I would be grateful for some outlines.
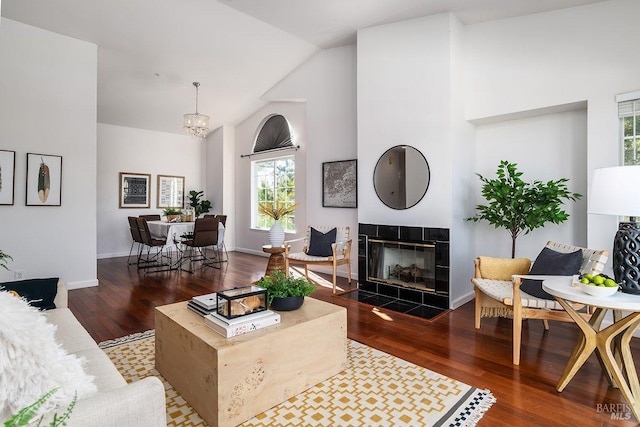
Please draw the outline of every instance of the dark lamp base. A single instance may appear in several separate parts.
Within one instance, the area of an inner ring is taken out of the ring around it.
[[[613,267],[614,279],[620,286],[622,292],[630,294],[635,294],[640,295],[640,223],[634,222],[621,222],[614,239],[613,262]]]

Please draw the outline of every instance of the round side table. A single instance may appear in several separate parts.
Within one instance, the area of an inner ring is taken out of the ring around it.
[[[270,245],[262,246],[262,250],[266,253],[270,254],[265,275],[270,275],[274,271],[285,271],[285,260],[284,255],[285,249],[283,246],[279,247],[274,247]]]

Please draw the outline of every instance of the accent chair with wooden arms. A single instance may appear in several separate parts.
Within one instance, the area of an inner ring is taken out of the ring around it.
[[[305,276],[308,280],[308,265],[324,265],[331,266],[333,270],[332,280],[333,288],[333,294],[336,294],[336,285],[337,267],[341,265],[347,265],[347,278],[349,283],[351,283],[351,264],[350,257],[352,241],[349,235],[350,231],[350,227],[308,226],[305,238],[289,240],[284,242],[285,252],[285,272],[288,277],[289,273],[289,265],[304,265],[305,271]],[[294,251],[290,244],[297,242],[298,247],[301,241],[303,245],[302,251]],[[332,234],[335,229],[335,236]]]
[[[513,365],[519,365],[520,358],[522,319],[542,319],[545,331],[549,329],[548,320],[573,321],[555,299],[539,296],[537,290],[535,296],[522,290],[521,286],[525,286],[526,275],[572,275],[577,272],[569,274],[549,272],[545,273],[535,271],[536,266],[542,255],[542,251],[532,268],[529,258],[521,258],[509,259],[505,258],[479,257],[475,259],[475,274],[471,281],[474,287],[475,295],[475,328],[480,329],[482,317],[504,317],[513,319]],[[570,254],[581,250],[581,255],[575,267],[579,266],[578,274],[590,273],[595,275],[602,272],[608,258],[608,252],[603,250],[595,250],[548,241],[545,247],[555,253]],[[532,283],[527,283],[525,289],[529,290]]]

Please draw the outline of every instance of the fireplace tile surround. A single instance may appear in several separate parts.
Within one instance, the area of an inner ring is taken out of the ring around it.
[[[358,262],[359,278],[358,289],[351,294],[344,296],[361,302],[420,317],[429,318],[449,308],[449,229],[412,226],[401,226],[381,224],[367,224],[359,223]],[[404,265],[398,264],[399,260],[404,260]],[[406,274],[393,274],[400,271]],[[385,258],[390,260],[385,265]],[[388,263],[397,263],[392,266]]]

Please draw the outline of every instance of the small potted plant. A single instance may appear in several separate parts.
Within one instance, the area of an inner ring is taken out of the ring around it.
[[[163,213],[166,217],[169,222],[173,221],[176,218],[180,217],[182,214],[182,210],[178,208],[176,208],[168,207],[163,210]]]
[[[317,287],[304,278],[300,277],[286,276],[284,272],[278,270],[271,273],[271,275],[262,277],[255,285],[267,289],[267,302],[271,309],[281,311],[289,311],[297,309],[301,307],[304,301],[304,297],[309,295],[315,291]]]

